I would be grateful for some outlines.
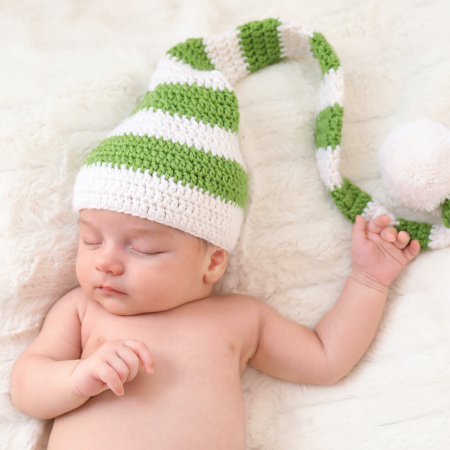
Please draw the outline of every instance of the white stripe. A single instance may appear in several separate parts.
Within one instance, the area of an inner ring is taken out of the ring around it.
[[[429,239],[432,241],[428,243],[428,247],[432,249],[438,249],[446,247],[450,244],[450,229],[446,227],[442,224],[438,225],[433,225],[430,232]]]
[[[337,103],[342,107],[344,103],[344,93],[345,89],[343,71],[341,67],[339,67],[336,72],[332,67],[324,76],[320,84],[319,93],[319,105],[318,110],[320,111],[329,106],[333,106]]]
[[[194,82],[199,86],[207,88],[211,87],[214,91],[218,89],[222,91],[226,88],[230,91],[233,91],[233,88],[222,72],[218,70],[198,70],[193,68],[189,65],[177,60],[177,58],[167,54],[160,61],[152,76],[149,86],[150,91],[154,89],[158,84],[167,83],[178,83],[183,84],[188,83],[190,87]]]
[[[239,148],[237,134],[227,131],[217,125],[213,127],[209,124],[198,122],[193,117],[187,120],[186,116],[180,117],[176,114],[172,116],[169,112],[162,112],[160,109],[155,112],[152,108],[138,111],[119,125],[110,133],[109,137],[132,133],[134,135],[145,136],[143,135],[154,136],[158,139],[162,137],[164,141],[171,139],[174,143],[186,144],[189,147],[194,147],[198,150],[202,150],[227,159],[238,162],[245,170],[244,163]]]
[[[243,56],[239,42],[239,36],[240,30],[229,30],[229,31],[203,39],[203,44],[206,46],[204,51],[216,68],[222,71],[231,84],[251,73],[246,69],[249,65]]]
[[[281,44],[283,48],[281,56],[290,58],[291,59],[301,59],[310,54],[311,45],[310,44],[309,37],[313,37],[314,32],[312,28],[306,25],[290,19],[280,19],[281,25],[276,28],[280,31],[279,36],[281,40]]]
[[[77,176],[74,189],[73,206],[76,212],[82,209],[103,209],[126,213],[158,222],[179,229],[195,236],[200,237],[228,251],[232,250],[237,241],[243,220],[243,210],[230,202],[226,203],[219,198],[187,185],[183,186],[181,182],[175,183],[172,178],[167,181],[164,176],[158,177],[156,173],[152,175],[147,170],[143,173],[138,170],[126,169],[125,165],[113,168],[105,163],[88,167],[83,166]]]
[[[396,219],[394,215],[385,207],[375,200],[368,202],[361,215],[365,218],[366,222],[368,222],[376,217],[384,214],[388,215],[391,219],[388,225],[399,225],[399,223]]]
[[[325,185],[333,191],[335,187],[341,187],[342,182],[342,178],[339,172],[339,164],[340,148],[338,145],[333,151],[331,146],[328,146],[327,149],[323,148],[318,148],[316,152],[317,163],[319,171],[321,178]]]

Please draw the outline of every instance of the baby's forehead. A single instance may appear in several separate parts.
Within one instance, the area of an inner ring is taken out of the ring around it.
[[[80,210],[79,225],[99,231],[106,230],[132,236],[150,236],[158,238],[183,240],[186,239],[199,241],[203,248],[207,248],[209,244],[202,239],[189,234],[181,230],[144,218],[125,213],[107,210]]]
[[[144,233],[149,233],[168,236],[179,234],[187,234],[182,231],[160,223],[146,219],[141,217],[114,211],[92,209],[94,210],[81,210],[80,212],[79,225],[100,229],[104,228],[120,230],[124,232],[128,231],[139,234]]]

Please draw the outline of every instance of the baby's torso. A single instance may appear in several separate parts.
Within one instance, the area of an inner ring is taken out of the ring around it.
[[[259,321],[259,310],[257,301],[248,297],[236,296],[220,296],[190,303],[166,312],[129,316],[116,316],[109,313],[99,304],[86,298],[86,311],[82,320],[82,359],[87,358],[107,340],[122,340],[133,339],[143,341],[149,348],[154,360],[154,373],[150,375],[141,369],[134,380],[124,384],[125,394],[119,398],[109,389],[90,399],[82,406],[55,419],[48,450],[92,449],[109,450],[129,448],[134,450],[207,449],[223,449],[236,450],[245,448],[245,414],[241,383],[241,377],[257,344]]]

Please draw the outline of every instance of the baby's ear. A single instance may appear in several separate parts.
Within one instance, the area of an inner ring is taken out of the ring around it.
[[[204,275],[203,279],[205,283],[210,284],[214,284],[222,277],[225,272],[228,262],[228,252],[222,249],[215,246],[213,246],[207,251],[209,264]]]

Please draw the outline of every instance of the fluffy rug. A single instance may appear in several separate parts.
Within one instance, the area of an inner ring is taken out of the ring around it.
[[[3,0],[0,17],[0,162],[0,448],[11,450],[44,450],[51,423],[29,418],[14,410],[10,395],[10,373],[13,362],[36,335],[51,305],[77,283],[74,270],[77,242],[76,218],[71,209],[71,194],[75,175],[89,151],[132,111],[143,96],[156,63],[165,51],[187,38],[209,36],[251,21],[272,17],[294,18],[322,32],[337,51],[345,74],[346,96],[340,172],[389,208],[398,217],[436,223],[438,218],[406,209],[390,198],[381,181],[377,151],[390,131],[398,125],[424,116],[450,127],[450,26],[450,3],[445,0],[300,0],[184,0],[174,1],[108,0],[73,1],[31,0]],[[308,386],[279,381],[249,367],[243,380],[247,412],[248,450],[450,449],[450,296],[448,288],[450,253],[448,249],[422,252],[404,271],[392,286],[379,330],[368,352],[350,374],[334,386]],[[241,110],[239,140],[250,175],[250,200],[240,241],[217,291],[248,293],[265,301],[291,319],[312,328],[337,299],[352,265],[349,252],[351,224],[337,210],[319,176],[315,160],[313,131],[321,72],[312,56],[299,61],[279,63],[247,77],[235,86]]]

